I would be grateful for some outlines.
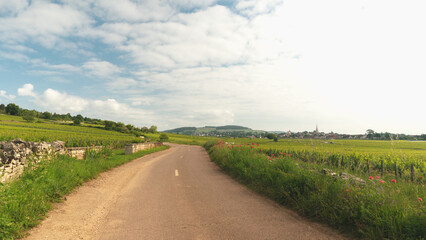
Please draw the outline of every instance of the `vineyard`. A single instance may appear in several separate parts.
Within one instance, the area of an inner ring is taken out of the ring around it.
[[[394,141],[345,140],[332,141],[334,143],[318,140],[291,140],[288,139],[277,142],[267,141],[260,145],[269,155],[284,152],[291,154],[298,160],[310,163],[315,163],[320,165],[338,170],[343,170],[358,174],[365,175],[378,174],[391,176],[407,180],[415,181],[424,176],[426,169],[426,142]]]
[[[30,123],[23,121],[21,117],[0,114],[0,141],[8,141],[16,138],[20,138],[26,141],[32,141],[39,142],[43,141],[52,142],[58,140],[64,141],[67,147],[81,147],[95,145],[113,145],[119,147],[131,142],[142,142],[142,139],[130,134],[126,134],[113,131],[108,131],[100,128],[104,127],[92,125],[88,126],[73,126],[69,124],[61,124],[49,121],[45,122]]]
[[[228,138],[198,137],[174,134],[168,134],[169,141],[178,143],[202,145],[209,141],[219,140],[232,145],[250,145],[254,144],[270,156],[273,154],[276,156],[281,152],[291,154],[299,161],[319,165],[316,167],[325,167],[330,168],[336,171],[347,171],[361,176],[378,174],[409,181],[418,181],[421,176],[423,178],[426,172],[426,141],[404,141],[400,140],[390,141],[366,140],[337,140],[291,139],[279,139],[277,143],[268,139]],[[158,135],[152,134],[150,138],[155,139]]]
[[[241,142],[228,142],[221,140],[206,143],[211,159],[232,176],[249,187],[271,198],[280,203],[288,206],[307,216],[324,221],[342,230],[349,230],[355,235],[368,239],[424,239],[426,235],[426,207],[423,202],[426,192],[424,176],[424,159],[421,154],[410,155],[413,159],[404,154],[400,155],[387,153],[382,149],[376,150],[383,153],[372,154],[349,152],[336,153],[326,148],[304,149],[294,144],[291,149],[282,143],[263,143],[249,142],[245,139]],[[413,175],[406,170],[415,165],[417,170]],[[396,162],[397,177],[392,169]]]

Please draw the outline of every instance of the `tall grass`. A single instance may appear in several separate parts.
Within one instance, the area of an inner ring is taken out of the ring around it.
[[[282,153],[269,156],[263,153],[260,148],[255,145],[249,146],[240,146],[209,142],[205,146],[214,162],[236,179],[253,189],[279,202],[296,210],[303,215],[326,222],[335,227],[363,238],[372,239],[424,239],[426,235],[426,205],[421,201],[424,197],[426,192],[424,184],[410,183],[386,180],[380,177],[367,180],[366,185],[358,185],[354,182],[341,180],[319,173],[317,164],[299,161],[293,155]]]
[[[106,148],[99,152],[88,152],[83,160],[79,160],[63,155],[59,155],[49,161],[43,161],[33,168],[30,165],[20,179],[4,185],[0,185],[0,239],[14,239],[23,237],[26,230],[38,224],[44,217],[48,210],[52,208],[52,203],[57,202],[62,200],[63,196],[71,192],[71,190],[80,185],[84,182],[97,177],[99,173],[148,154],[166,149],[168,145],[156,148],[142,151],[129,155],[124,155],[124,150],[113,150]]]

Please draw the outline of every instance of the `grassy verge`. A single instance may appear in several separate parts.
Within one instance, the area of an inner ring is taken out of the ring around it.
[[[23,237],[25,231],[37,225],[44,217],[48,210],[52,209],[52,203],[62,201],[64,195],[68,194],[76,187],[89,180],[97,177],[102,172],[148,154],[163,150],[168,148],[168,145],[156,148],[142,151],[129,155],[124,155],[124,150],[111,150],[106,148],[101,152],[90,152],[86,155],[85,160],[78,160],[66,156],[60,155],[52,160],[39,163],[35,169],[28,168],[20,179],[4,185],[0,185],[0,239],[14,239]]]
[[[319,173],[317,164],[299,161],[292,156],[282,154],[278,156],[268,156],[255,146],[234,146],[221,143],[210,142],[205,145],[212,160],[218,164],[222,169],[241,182],[258,192],[267,196],[284,205],[291,207],[303,215],[325,222],[343,231],[351,233],[355,236],[368,239],[424,239],[426,235],[426,206],[422,199],[425,195],[425,189],[424,184],[401,182],[393,182],[379,178],[367,179],[366,185],[357,185],[353,182],[341,180]]]

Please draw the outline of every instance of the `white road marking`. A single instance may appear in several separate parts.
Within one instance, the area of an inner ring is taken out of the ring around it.
[[[176,177],[179,176],[179,173],[177,169],[175,171],[175,175]]]

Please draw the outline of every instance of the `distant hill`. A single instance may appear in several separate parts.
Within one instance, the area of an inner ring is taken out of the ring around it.
[[[184,127],[163,131],[166,133],[170,133],[187,135],[204,136],[229,137],[247,137],[254,136],[258,137],[265,134],[265,131],[257,130],[252,130],[251,128],[235,125],[227,125],[225,126],[212,126],[198,127],[200,128],[194,127]]]
[[[169,133],[181,134],[188,135],[192,135],[193,132],[194,134],[197,129],[196,127],[181,127],[179,128],[173,129],[164,131],[162,132]]]
[[[228,125],[224,126],[216,127],[216,130],[253,130],[247,127],[240,126],[234,125]]]

